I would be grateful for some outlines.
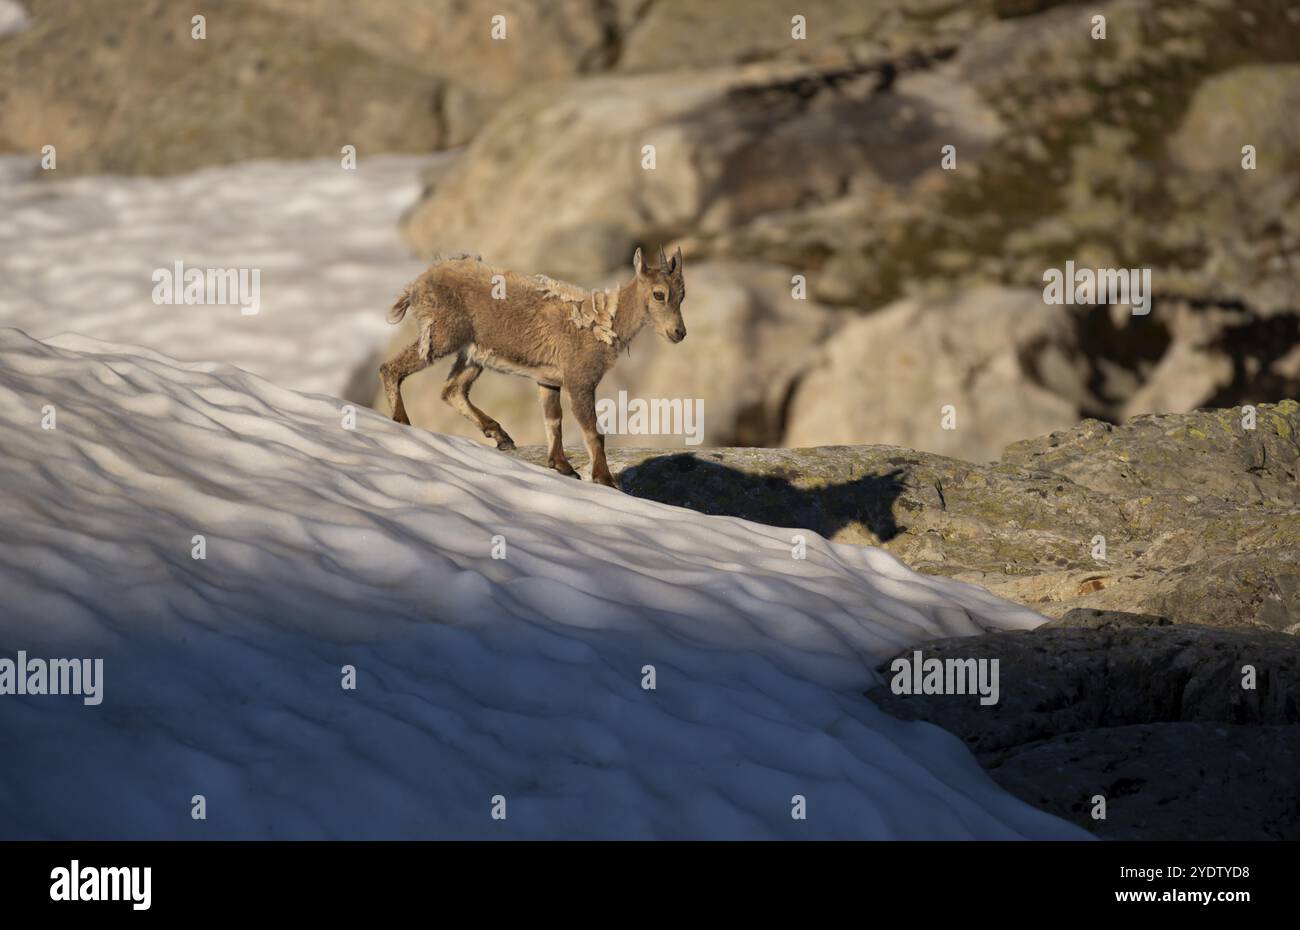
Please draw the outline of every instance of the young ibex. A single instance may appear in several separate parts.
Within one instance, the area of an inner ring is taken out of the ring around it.
[[[633,258],[634,277],[617,289],[590,291],[539,275],[530,277],[492,269],[474,255],[437,261],[399,296],[388,316],[390,324],[400,322],[409,310],[415,311],[420,326],[418,339],[379,369],[394,421],[409,424],[400,391],[403,381],[438,358],[457,353],[441,397],[472,422],[503,451],[515,446],[501,425],[469,402],[469,390],[484,368],[531,378],[538,384],[549,448],[547,465],[564,475],[577,476],[563,449],[560,389],[566,390],[572,412],[583,431],[595,482],[617,488],[609,470],[595,410],[595,388],[623,350],[648,321],[668,342],[679,343],[686,335],[680,307],[685,295],[681,248],[669,259],[661,251],[657,268],[643,264],[640,248]]]

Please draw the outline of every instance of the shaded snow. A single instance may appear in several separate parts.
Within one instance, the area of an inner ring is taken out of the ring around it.
[[[338,160],[248,162],[160,178],[103,176],[61,179],[56,172],[33,171],[33,159],[9,159],[0,169],[0,326],[16,327],[38,339],[69,331],[95,338],[141,344],[184,360],[213,360],[233,364],[295,389],[342,394],[353,374],[392,338],[384,316],[392,298],[427,265],[411,257],[398,232],[399,216],[419,197],[419,172],[430,158],[386,155],[359,158],[357,170],[343,170]],[[177,260],[187,268],[243,268],[260,270],[260,313],[242,316],[239,306],[155,305],[153,272],[172,268]]]
[[[7,594],[0,624],[0,655],[104,657],[104,703],[87,708],[78,697],[0,696],[0,837],[564,837],[1079,838],[1082,831],[1026,806],[994,786],[957,738],[926,724],[895,721],[862,696],[877,660],[924,638],[1035,625],[1041,617],[971,586],[914,573],[882,550],[832,544],[809,532],[807,561],[792,559],[788,531],[644,501],[528,466],[470,441],[405,428],[362,408],[353,431],[340,426],[340,400],[296,393],[225,365],[180,363],[149,351],[69,335],[41,344],[14,330],[0,330],[0,488],[0,583]],[[357,666],[358,690],[340,688],[342,665]],[[190,819],[191,797],[206,796],[207,822]],[[808,820],[790,818],[792,795],[807,797]],[[490,819],[492,796],[507,798],[507,820]],[[193,535],[206,535],[207,560],[191,559]],[[641,689],[644,665],[656,666],[658,690]],[[56,408],[57,429],[40,429],[43,406]],[[490,558],[493,535],[505,536],[507,558]]]

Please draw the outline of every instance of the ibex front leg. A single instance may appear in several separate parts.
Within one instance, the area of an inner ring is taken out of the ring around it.
[[[604,436],[599,432],[595,408],[595,385],[583,386],[567,387],[573,413],[583,432],[585,444],[591,461],[593,482],[615,488],[619,488],[608,468],[604,445]]]
[[[576,472],[564,453],[562,434],[562,410],[559,387],[539,383],[539,397],[543,411],[544,423],[548,440],[548,466],[563,475],[577,477]]]

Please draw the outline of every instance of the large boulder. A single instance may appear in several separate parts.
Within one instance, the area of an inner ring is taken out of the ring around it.
[[[1257,177],[1296,176],[1295,164],[1300,160],[1300,127],[1294,116],[1300,109],[1300,64],[1243,64],[1212,76],[1200,84],[1192,97],[1178,130],[1170,138],[1170,154],[1179,164],[1193,171],[1221,174],[1228,177],[1243,178],[1243,146],[1255,148]]]
[[[1243,335],[1232,332],[1253,321],[1226,319],[1216,333],[1219,353],[1240,359],[1253,355],[1260,360],[1259,371],[1267,376],[1269,364],[1286,345],[1280,338],[1300,336],[1300,294],[1293,261],[1287,259],[1300,249],[1300,128],[1294,115],[1300,110],[1300,63],[1254,63],[1237,66],[1209,77],[1198,86],[1177,129],[1169,138],[1168,147],[1181,187],[1176,202],[1187,217],[1180,235],[1201,254],[1199,266],[1171,279],[1172,289],[1192,299],[1210,297],[1264,319]],[[1253,167],[1247,168],[1246,145],[1253,149]],[[1255,335],[1248,343],[1242,336]]]
[[[904,300],[844,325],[826,345],[821,363],[813,365],[792,396],[783,444],[789,446],[887,444],[979,461],[994,460],[1007,444],[1019,438],[1069,426],[1078,419],[1078,404],[1045,385],[1043,379],[1070,371],[1065,353],[1074,350],[1069,313],[1065,307],[1045,305],[1039,292],[986,288],[949,298]],[[952,406],[952,419],[945,419],[944,408]]]
[[[349,0],[256,0],[262,6],[291,14],[298,20],[318,23],[333,34],[387,58],[398,54],[436,77],[438,87],[430,103],[438,117],[439,136],[434,145],[439,148],[464,145],[507,99],[522,89],[553,80],[563,80],[612,67],[619,52],[620,37],[636,15],[629,3],[601,3],[588,0],[467,0],[380,0],[359,4]],[[504,34],[494,31],[497,17],[503,17]]]
[[[945,142],[959,142],[976,152],[990,131],[990,110],[922,81],[911,90],[879,94],[882,66],[875,64],[827,70],[777,63],[658,73],[594,77],[559,88],[543,88],[517,97],[480,132],[459,164],[411,214],[406,231],[414,247],[422,253],[472,251],[506,266],[563,277],[588,278],[624,264],[635,245],[725,230],[757,217],[799,206],[833,201],[849,191],[904,185],[937,167],[939,149]]]
[[[520,87],[569,77],[607,61],[610,25],[600,4],[569,0],[539,5],[521,0],[391,0],[361,4],[340,0],[230,0],[203,10],[182,0],[119,3],[114,0],[30,0],[31,27],[0,41],[0,149],[38,154],[45,144],[57,146],[59,174],[164,174],[249,158],[339,157],[342,146],[355,145],[360,155],[388,152],[422,152],[465,143],[502,100]],[[507,16],[507,39],[493,40],[491,19],[496,14]],[[191,38],[192,16],[206,16],[206,39]]]

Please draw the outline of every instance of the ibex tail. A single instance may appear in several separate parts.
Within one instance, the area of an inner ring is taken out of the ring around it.
[[[410,307],[414,290],[414,286],[408,286],[401,293],[392,306],[387,315],[387,319],[390,324],[396,324],[402,321]]]

